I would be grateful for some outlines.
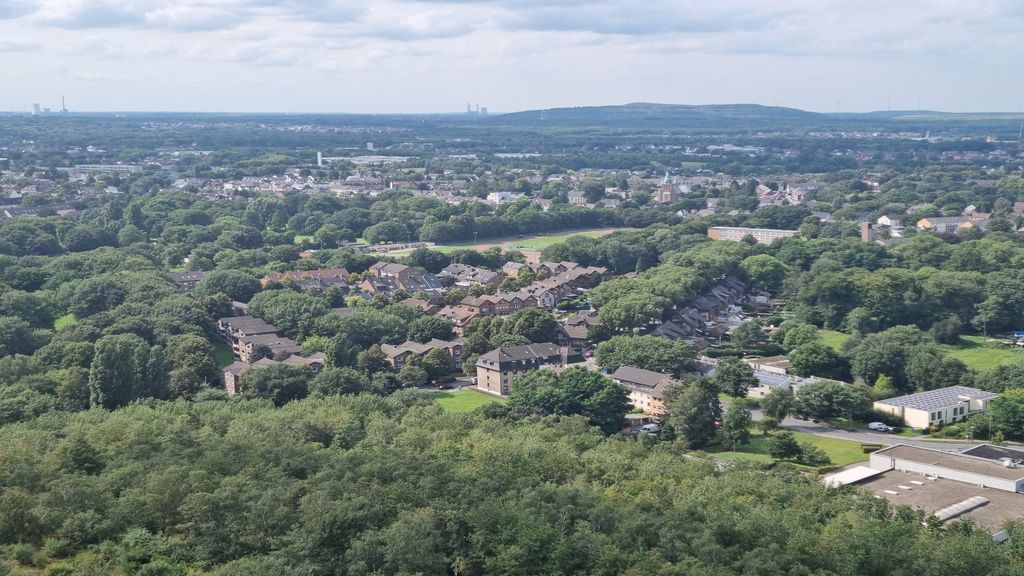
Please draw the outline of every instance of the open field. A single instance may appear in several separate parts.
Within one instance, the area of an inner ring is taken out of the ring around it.
[[[830,330],[820,330],[818,333],[819,339],[821,343],[832,348],[837,351],[840,351],[842,346],[850,337],[849,335],[841,332]]]
[[[437,402],[445,411],[464,412],[468,412],[473,410],[480,406],[496,402],[501,402],[502,400],[484,393],[471,390],[459,390],[448,392],[439,392],[437,395]]]
[[[795,432],[794,435],[798,442],[809,442],[825,451],[833,463],[823,468],[833,468],[868,460],[868,454],[863,453],[859,442],[838,439],[817,435]],[[767,444],[768,438],[756,431],[752,431],[751,442],[747,445],[741,445],[736,452],[727,450],[725,446],[717,445],[705,451],[723,460],[738,461],[750,461],[768,463],[772,462],[772,458],[768,455]],[[813,468],[801,466],[809,469]]]
[[[597,237],[607,235],[617,231],[626,230],[629,228],[601,228],[570,231],[562,233],[543,233],[521,237],[494,238],[482,240],[477,243],[470,242],[455,244],[436,245],[431,250],[446,253],[458,250],[475,249],[481,251],[497,246],[505,250],[517,250],[540,251],[551,245],[562,242],[573,236]],[[408,255],[411,251],[407,249],[387,253],[388,256],[400,257]]]
[[[55,319],[54,324],[54,330],[58,331],[66,327],[73,325],[76,321],[74,314],[69,313]]]
[[[1024,350],[1010,347],[1002,340],[986,338],[982,336],[962,336],[962,342],[959,346],[939,345],[943,352],[952,357],[959,359],[972,369],[979,371],[988,371],[1002,364],[1014,362],[1024,362]]]
[[[314,237],[311,235],[296,235],[293,240],[294,244],[299,245],[306,241],[313,241]]]

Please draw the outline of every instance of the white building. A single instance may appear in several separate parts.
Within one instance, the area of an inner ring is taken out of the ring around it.
[[[998,394],[964,386],[952,386],[945,388],[922,392],[874,402],[873,406],[875,410],[887,413],[901,418],[906,426],[919,429],[927,428],[932,425],[942,425],[964,420],[973,415],[982,413],[987,409],[989,404]]]

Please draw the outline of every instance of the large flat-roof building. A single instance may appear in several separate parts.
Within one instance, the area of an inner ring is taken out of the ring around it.
[[[875,410],[887,413],[901,418],[906,426],[921,429],[934,425],[942,425],[964,420],[973,415],[984,412],[992,399],[996,398],[999,394],[964,386],[953,386],[944,388],[917,393],[874,402],[873,406]]]
[[[715,240],[742,241],[745,237],[750,236],[760,244],[770,244],[777,239],[797,236],[801,233],[797,230],[789,230],[758,228],[736,227],[715,226],[708,228],[707,236]]]
[[[1020,492],[1024,490],[1024,452],[992,446],[984,445],[959,453],[899,444],[870,454],[869,462],[872,469],[883,471],[893,470],[920,474],[928,477],[950,479],[984,488],[993,488],[1009,492]]]

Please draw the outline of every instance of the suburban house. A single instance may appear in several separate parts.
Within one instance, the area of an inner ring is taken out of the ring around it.
[[[874,402],[873,406],[875,410],[893,415],[901,418],[906,426],[922,430],[932,425],[943,425],[963,420],[986,411],[991,400],[999,396],[998,394],[964,386],[952,386],[944,388],[917,393]]]
[[[370,267],[368,271],[370,277],[363,282],[362,288],[370,293],[387,292],[402,290],[410,294],[419,291],[441,291],[443,286],[438,278],[432,274],[426,273],[419,269],[409,266],[393,263],[378,262]]]
[[[189,271],[185,272],[172,272],[167,275],[178,287],[181,292],[188,293],[192,292],[196,286],[209,272],[203,271]]]
[[[508,277],[512,278],[516,278],[523,269],[527,267],[527,265],[522,263],[514,262],[509,261],[505,263],[502,267],[501,272]]]
[[[280,364],[285,364],[295,366],[307,366],[314,375],[320,372],[325,366],[325,356],[321,351],[305,357],[294,354],[281,362],[268,358],[263,358],[251,363],[237,361],[223,368],[223,377],[225,390],[230,396],[241,392],[240,382],[241,376],[250,370]]]
[[[441,281],[446,284],[466,287],[476,285],[500,285],[505,278],[504,274],[485,269],[458,263],[454,263],[442,269],[438,276]]]
[[[258,334],[238,338],[234,347],[235,355],[241,362],[251,363],[261,355],[273,358],[283,358],[293,354],[298,354],[302,347],[290,338],[274,334]]]
[[[507,395],[514,379],[527,372],[544,367],[561,367],[571,363],[580,362],[584,359],[578,352],[562,348],[553,343],[541,343],[518,346],[498,348],[479,356],[476,366],[478,387],[492,393]]]
[[[437,339],[432,339],[426,343],[420,343],[413,341],[407,341],[398,345],[382,344],[381,348],[390,363],[395,369],[399,369],[406,364],[412,356],[424,356],[436,349],[442,350],[449,360],[452,370],[459,370],[462,358],[464,339],[460,337],[449,341],[445,341]]]
[[[609,376],[614,381],[628,390],[630,402],[635,408],[641,409],[644,413],[657,417],[663,416],[665,412],[664,402],[666,393],[680,383],[669,375],[629,366],[621,366]]]
[[[281,283],[287,281],[294,282],[302,288],[309,290],[324,290],[332,286],[347,287],[350,274],[344,267],[335,269],[324,269],[293,271],[281,273],[270,273],[260,279],[261,286],[265,288],[271,282]]]

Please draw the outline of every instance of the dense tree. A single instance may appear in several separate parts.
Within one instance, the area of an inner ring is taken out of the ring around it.
[[[776,258],[766,254],[760,254],[745,258],[739,265],[752,284],[774,293],[778,292],[787,273],[788,267]]]
[[[692,368],[696,355],[692,347],[685,343],[656,336],[646,335],[642,336],[615,336],[599,344],[595,354],[598,365],[610,371],[614,371],[619,367],[625,365],[676,376],[680,376]]]
[[[36,338],[29,323],[19,318],[7,316],[0,316],[0,357],[15,354],[30,354],[35,350],[37,345]]]
[[[757,385],[758,381],[751,366],[739,358],[727,357],[719,360],[715,367],[715,373],[712,380],[719,390],[735,398],[741,398],[746,397],[748,389]]]
[[[111,409],[119,407],[139,398],[162,398],[167,396],[168,392],[170,370],[163,351],[160,347],[148,345],[141,337],[130,334],[103,336],[95,344],[95,354],[89,371],[90,405]]]
[[[815,376],[840,380],[850,380],[850,370],[848,361],[826,345],[815,342],[811,342],[799,346],[791,352],[788,357],[794,373],[800,376]]]
[[[232,300],[242,302],[249,302],[260,289],[260,282],[251,275],[238,270],[217,270],[210,272],[199,281],[194,291],[195,295],[201,297],[221,293],[226,295]]]
[[[243,395],[247,397],[269,399],[277,406],[281,406],[290,401],[305,397],[308,393],[308,387],[310,378],[309,369],[303,366],[293,366],[285,364],[276,364],[271,366],[250,370],[241,376],[240,385]]]
[[[705,378],[691,378],[684,382],[683,386],[677,387],[666,403],[667,416],[666,421],[679,439],[690,449],[700,449],[710,444],[716,436],[716,426],[721,422],[722,410],[718,397],[718,390],[712,382]]]
[[[608,435],[621,430],[628,407],[628,396],[624,389],[606,377],[579,367],[573,367],[559,374],[552,371],[539,370],[530,372],[514,380],[507,407],[512,414],[577,415],[585,416],[590,423],[598,427]]]
[[[867,391],[860,387],[829,381],[821,381],[801,386],[797,393],[801,413],[815,418],[826,419],[838,417],[851,417],[856,418],[870,412],[871,406],[871,398]]]
[[[321,397],[346,394],[356,394],[369,390],[370,386],[368,379],[359,371],[351,367],[325,368],[309,382],[309,391],[312,396]]]
[[[1017,438],[1024,437],[1024,389],[1015,388],[1007,390],[991,402],[988,413],[991,419],[991,424],[994,429],[1001,431],[1006,435]]]
[[[412,321],[408,327],[408,339],[416,342],[425,343],[432,339],[447,340],[451,339],[453,335],[452,331],[453,327],[451,320],[435,316],[425,316]]]
[[[555,341],[558,324],[549,312],[536,308],[525,308],[509,316],[502,325],[502,332],[504,333],[522,336],[534,343],[551,342]]]

